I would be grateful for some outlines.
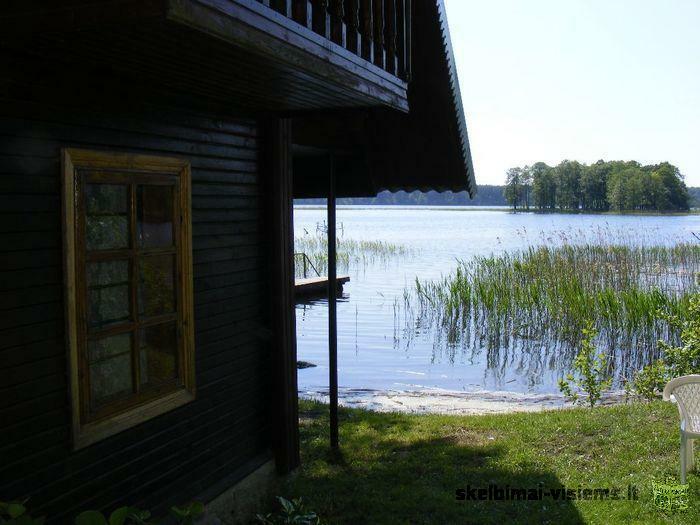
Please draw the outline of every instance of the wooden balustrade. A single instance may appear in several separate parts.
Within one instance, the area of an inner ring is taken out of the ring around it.
[[[312,29],[312,16],[313,8],[311,2],[308,0],[293,0],[293,19],[298,23],[308,28],[308,29]]]
[[[397,75],[406,80],[410,80],[411,74],[410,60],[411,40],[411,0],[396,0],[397,4],[397,48],[398,68]]]
[[[384,0],[385,4],[385,20],[384,35],[386,55],[385,58],[385,66],[387,71],[393,74],[396,74],[397,68],[397,58],[396,51],[397,47],[396,34],[396,4],[395,0]]]
[[[410,62],[411,36],[411,0],[257,0],[263,4],[314,32],[396,76],[408,81],[411,73]]]
[[[346,47],[346,28],[344,6],[344,0],[331,0],[330,10],[331,28],[331,40],[337,44]]]
[[[329,6],[329,0],[313,0],[312,7],[312,26],[314,31],[327,39],[330,39],[330,16],[328,8]]]
[[[360,32],[360,0],[345,0],[345,6],[346,34],[346,46],[348,50],[357,55],[361,55],[362,36]]]
[[[290,18],[293,16],[292,9],[292,0],[270,0],[266,2],[264,0],[263,2],[279,12]]]
[[[384,0],[373,0],[374,14],[374,64],[384,69],[386,52],[385,54],[384,17]]]
[[[374,46],[373,41],[374,35],[373,8],[372,4],[373,0],[361,0],[361,21],[362,43],[361,55],[366,61],[374,62]]]

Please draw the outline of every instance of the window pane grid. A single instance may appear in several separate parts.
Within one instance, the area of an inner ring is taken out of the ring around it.
[[[150,326],[178,320],[178,314],[176,313],[159,316],[142,320],[137,323],[133,322],[125,323],[99,330],[94,330],[87,334],[87,341],[98,340],[102,338],[127,332],[133,332],[138,327],[146,327]]]
[[[191,171],[189,162],[179,158],[144,154],[61,148],[64,256],[67,334],[70,366],[73,450],[80,449],[195,400],[194,347],[191,229]],[[155,265],[168,278],[142,279],[138,273],[141,259],[159,256]],[[147,287],[147,317],[138,313],[138,285]],[[172,301],[163,299],[157,292],[163,282]],[[91,266],[93,273],[91,281],[88,274]],[[170,285],[170,271],[175,277]]]
[[[93,204],[88,217],[123,218],[126,214],[128,231],[125,240],[117,235],[116,245],[108,235],[109,222],[98,233],[97,242],[85,245],[85,264],[108,264],[120,261],[128,261],[128,316],[97,326],[88,323],[87,344],[91,345],[120,334],[128,334],[131,341],[130,349],[107,357],[92,359],[87,355],[86,364],[91,371],[85,379],[90,383],[99,380],[107,391],[118,393],[101,397],[96,394],[99,385],[93,385],[88,389],[92,393],[90,405],[93,416],[99,417],[101,410],[98,401],[110,402],[113,397],[123,397],[123,389],[128,383],[114,379],[113,370],[123,370],[123,356],[129,355],[130,367],[130,387],[133,399],[112,403],[115,407],[125,402],[135,404],[141,401],[143,395],[174,388],[181,383],[179,314],[180,302],[180,291],[177,285],[179,272],[179,225],[177,219],[177,189],[171,181],[160,180],[155,184],[131,181],[127,185],[121,176],[112,177],[101,172],[98,184],[108,186],[126,186],[128,197],[125,213],[102,212]],[[116,290],[124,284],[108,283],[89,286],[91,292]],[[139,209],[139,196],[142,208],[148,205],[148,200],[162,206],[166,211]],[[144,276],[143,267],[160,262],[160,268],[151,268],[151,274]],[[85,184],[94,184],[89,173]],[[144,299],[144,292],[149,286],[148,299]],[[111,194],[119,194],[116,189],[110,188]],[[99,369],[99,365],[107,366],[106,370]],[[157,337],[164,339],[163,343],[158,342]],[[164,192],[155,188],[165,188]]]

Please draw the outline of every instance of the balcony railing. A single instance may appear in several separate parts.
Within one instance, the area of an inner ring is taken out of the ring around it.
[[[258,1],[373,64],[393,75],[406,81],[410,80],[411,68],[411,0],[258,0]]]

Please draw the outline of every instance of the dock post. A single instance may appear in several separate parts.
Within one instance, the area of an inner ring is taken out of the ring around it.
[[[336,256],[336,216],[335,161],[332,152],[329,157],[329,183],[327,205],[328,235],[328,280],[329,330],[329,386],[330,408],[330,441],[331,449],[335,450],[339,449],[338,410],[338,381],[337,358],[337,279]]]

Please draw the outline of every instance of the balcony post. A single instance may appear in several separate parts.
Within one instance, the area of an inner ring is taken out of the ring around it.
[[[272,7],[276,11],[285,16],[292,19],[292,0],[265,0],[265,5]]]
[[[374,0],[374,64],[383,69],[384,70],[386,58],[384,32],[384,0]]]
[[[331,17],[331,40],[337,44],[346,47],[346,26],[344,18],[345,13],[344,10],[344,0],[331,0],[330,19]]]
[[[361,7],[362,25],[361,29],[362,37],[361,47],[362,57],[369,62],[374,62],[374,46],[373,42],[374,24],[373,19],[374,15],[373,8],[373,0],[361,0]]]
[[[294,280],[293,176],[292,169],[292,119],[272,119],[263,121],[269,149],[265,157],[265,174],[264,178],[267,213],[271,219],[267,230],[270,285],[270,323],[271,339],[267,345],[271,360],[270,365],[273,408],[275,426],[272,434],[278,469],[281,473],[287,473],[299,466],[299,442],[296,325],[295,321]]]
[[[385,0],[385,29],[386,51],[386,69],[389,73],[396,74],[397,72],[397,33],[396,29],[397,21],[396,13],[397,5],[397,0]]]
[[[405,79],[405,70],[406,62],[405,58],[406,46],[406,29],[405,25],[407,20],[406,17],[406,4],[405,0],[396,0],[396,6],[397,18],[396,23],[397,45],[396,55],[397,53],[397,74],[400,78]]]
[[[330,40],[330,17],[328,12],[329,0],[314,0],[313,5],[312,22],[313,20],[313,30],[317,33],[325,38]]]
[[[308,28],[309,29],[313,29],[312,18],[313,6],[309,0],[294,0],[293,5],[293,19],[298,23]]]
[[[402,59],[402,65],[400,69],[400,75],[403,80],[410,81],[412,76],[412,67],[411,63],[412,59],[412,23],[413,17],[412,4],[412,0],[401,0],[403,3],[403,37],[401,40],[401,44],[403,47],[401,55]]]
[[[357,55],[361,55],[362,51],[362,37],[360,31],[360,0],[345,0],[345,6],[347,30],[346,45],[348,50]]]

